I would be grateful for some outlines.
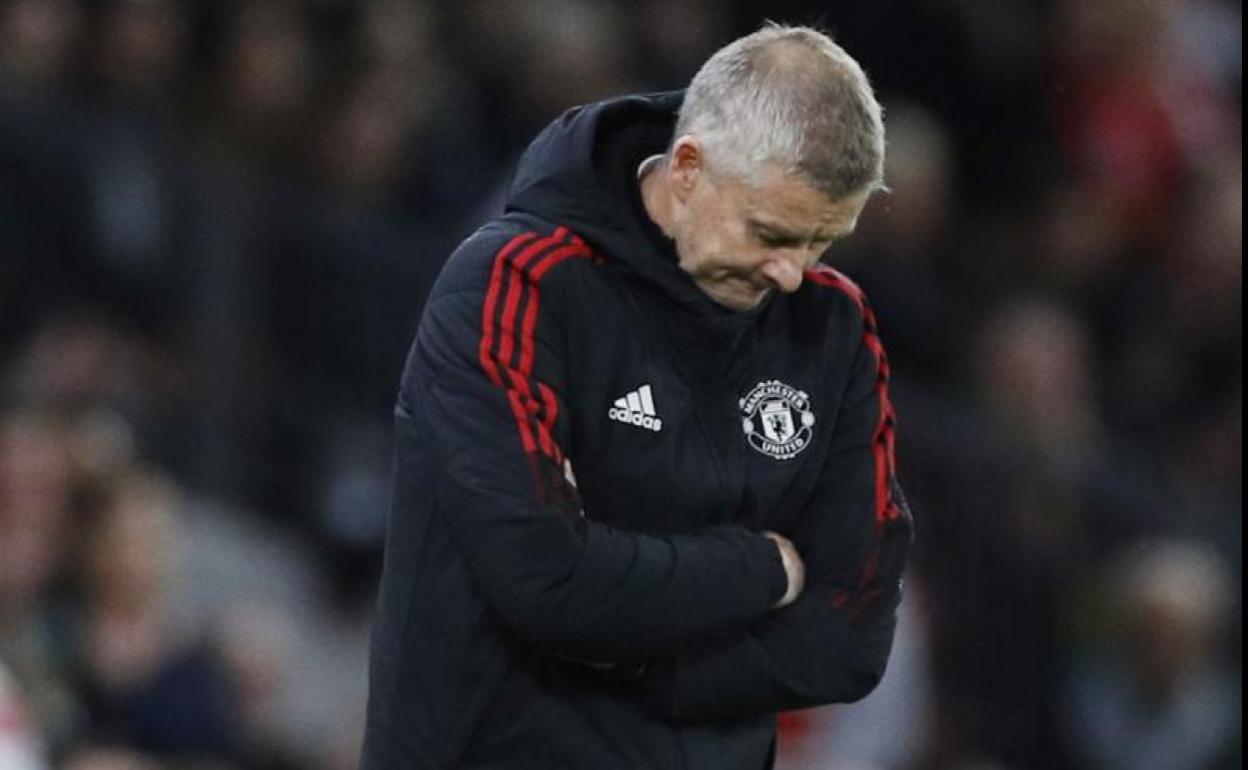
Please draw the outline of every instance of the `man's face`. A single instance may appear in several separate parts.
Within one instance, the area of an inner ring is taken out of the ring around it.
[[[835,201],[800,180],[769,167],[748,182],[699,169],[677,196],[672,231],[682,269],[717,303],[734,310],[749,310],[759,305],[771,290],[794,292],[800,287],[804,271],[812,267],[832,242],[851,234],[870,193],[865,191]]]

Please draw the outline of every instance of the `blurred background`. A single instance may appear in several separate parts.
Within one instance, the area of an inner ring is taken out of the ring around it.
[[[784,715],[781,748],[783,770],[1176,770],[1240,767],[1242,622],[1242,4],[1220,0],[891,0],[873,3],[680,0],[360,0],[0,0],[0,770],[350,770],[356,763],[364,710],[367,635],[389,498],[389,419],[399,371],[431,280],[456,242],[497,211],[515,159],[535,131],[570,105],[630,91],[680,88],[713,49],[770,19],[822,23],[864,64],[888,110],[890,194],[876,196],[856,236],[827,257],[872,296],[894,367],[901,476],[916,515],[919,539],[893,660],[883,686],[863,703]]]

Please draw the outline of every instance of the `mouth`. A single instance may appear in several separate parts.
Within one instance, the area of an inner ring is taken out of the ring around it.
[[[764,301],[771,291],[771,287],[759,285],[748,276],[729,269],[721,269],[703,277],[695,277],[695,281],[703,291],[717,303],[730,309],[739,311],[752,310]]]

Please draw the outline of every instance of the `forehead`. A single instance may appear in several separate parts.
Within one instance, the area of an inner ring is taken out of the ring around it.
[[[748,183],[739,183],[738,198],[744,215],[762,224],[774,225],[805,234],[815,231],[830,236],[841,235],[853,230],[870,194],[866,191],[839,199],[833,199],[801,180],[769,166]]]

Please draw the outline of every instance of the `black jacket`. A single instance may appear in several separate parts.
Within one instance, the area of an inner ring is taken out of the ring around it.
[[[713,303],[676,264],[673,249],[644,214],[635,177],[639,161],[668,145],[680,95],[623,98],[570,111],[541,133],[522,159],[505,215],[470,237],[451,257],[432,292],[404,373],[397,408],[396,487],[372,651],[364,768],[459,768],[760,770],[770,764],[777,711],[863,697],[881,679],[890,646],[912,525],[893,474],[893,412],[887,396],[888,368],[869,307],[854,284],[828,268],[811,271],[798,293],[774,296],[755,312],[731,312]],[[781,559],[763,529],[791,536],[808,564],[807,589],[794,605],[772,612],[786,585]]]

